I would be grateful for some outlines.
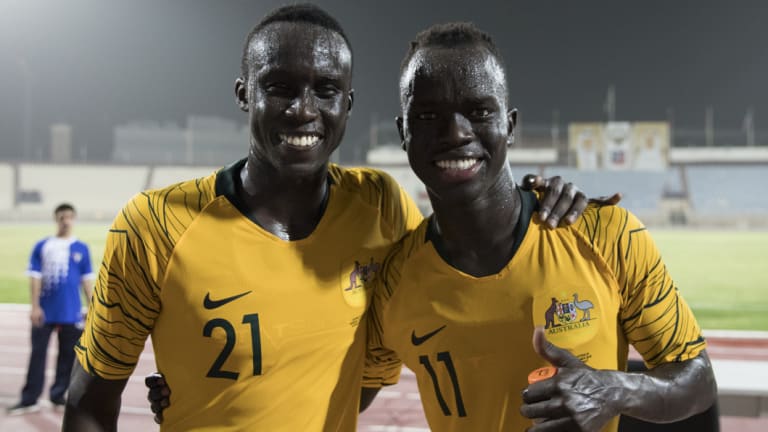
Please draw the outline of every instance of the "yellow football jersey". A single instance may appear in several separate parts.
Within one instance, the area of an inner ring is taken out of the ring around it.
[[[371,169],[346,169],[330,165],[330,197],[323,217],[310,237],[295,241],[282,241],[239,212],[242,206],[235,193],[244,160],[207,177],[140,194],[133,198],[117,217],[110,230],[104,258],[84,332],[77,349],[77,357],[86,370],[105,379],[126,379],[132,372],[147,337],[151,335],[157,364],[172,390],[170,407],[165,410],[162,431],[355,431],[365,351],[366,323],[362,318],[370,301],[370,288],[388,248],[421,221],[420,212],[405,192],[388,175]]]
[[[442,259],[426,236],[429,219],[396,246],[384,263],[383,273],[377,281],[369,317],[369,352],[366,362],[364,385],[371,388],[395,383],[398,378],[401,361],[415,372],[427,420],[433,431],[524,431],[532,422],[520,415],[521,392],[527,385],[527,373],[546,364],[531,348],[534,326],[543,326],[550,342],[567,349],[596,369],[625,370],[629,342],[635,346],[650,366],[695,357],[705,346],[698,325],[666,271],[658,251],[644,226],[630,212],[615,206],[590,206],[574,226],[550,230],[531,218],[536,203],[534,194],[525,192],[514,257],[498,274],[476,278],[451,267]],[[604,430],[616,430],[618,419],[614,419]]]

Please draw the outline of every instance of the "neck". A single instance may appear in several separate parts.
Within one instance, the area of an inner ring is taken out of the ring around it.
[[[240,174],[242,188],[239,194],[249,209],[249,216],[261,226],[277,236],[286,240],[293,240],[307,237],[319,223],[327,203],[328,187],[328,177],[327,164],[318,171],[304,176],[282,175],[269,164],[261,163],[250,155]]]
[[[57,237],[62,238],[67,238],[71,236],[71,231],[69,230],[59,230],[57,233]]]
[[[511,258],[515,241],[515,228],[520,217],[522,202],[510,172],[507,168],[495,185],[480,196],[462,203],[444,201],[430,195],[430,199],[434,210],[434,217],[432,233],[435,245],[441,255],[448,263],[461,270],[476,276],[497,273]]]

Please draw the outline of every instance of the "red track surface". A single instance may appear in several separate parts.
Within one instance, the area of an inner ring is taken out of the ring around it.
[[[383,390],[375,402],[361,417],[359,430],[365,432],[412,432],[428,430],[421,408],[414,376],[406,370],[398,385]],[[0,338],[0,405],[7,406],[17,402],[24,379],[29,352],[29,327],[28,312],[22,309],[0,309],[0,325],[3,330]],[[153,422],[145,397],[143,377],[156,368],[149,343],[133,377],[129,382],[123,397],[123,408],[118,425],[121,431],[157,431],[158,427]],[[740,338],[708,337],[708,350],[712,359],[734,359],[766,362],[768,368],[768,338]],[[17,432],[50,431],[60,430],[61,414],[49,406],[43,406],[40,412],[18,416],[6,416],[4,408],[0,413],[0,430]],[[755,432],[768,430],[768,418],[747,418],[723,417],[721,425],[724,432]],[[49,353],[49,370],[53,371],[55,354],[53,341]]]

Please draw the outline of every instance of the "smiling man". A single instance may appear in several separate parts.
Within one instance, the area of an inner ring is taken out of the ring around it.
[[[301,5],[278,9],[262,20],[248,35],[243,54],[241,75],[235,82],[236,103],[248,116],[250,135],[249,156],[209,176],[136,195],[114,220],[84,333],[77,348],[77,358],[64,421],[64,431],[115,430],[122,389],[134,369],[147,337],[151,335],[157,366],[174,392],[161,429],[165,431],[214,430],[352,431],[356,428],[365,351],[366,320],[362,319],[369,303],[371,284],[389,247],[417,225],[423,218],[408,195],[386,174],[372,169],[346,169],[329,163],[330,155],[340,144],[353,102],[351,45],[336,20],[315,6]],[[586,205],[582,196],[566,195],[551,212],[562,217],[572,201],[577,213]]]
[[[364,385],[375,388],[397,382],[401,361],[415,372],[424,410],[432,431],[581,431],[616,430],[617,415],[624,414],[655,422],[671,422],[707,409],[715,398],[714,379],[698,324],[669,276],[648,231],[630,212],[615,206],[591,205],[574,225],[554,230],[546,229],[536,217],[536,196],[517,187],[507,162],[507,144],[515,131],[516,111],[509,108],[505,67],[491,38],[470,24],[447,24],[432,27],[418,35],[402,63],[400,85],[402,116],[397,122],[413,170],[425,184],[435,212],[389,254],[375,285],[370,313],[369,354]],[[624,373],[629,343],[634,345],[653,369],[644,373]],[[528,373],[548,362],[560,368],[556,376],[526,388]],[[535,346],[530,343],[536,327]]]
[[[151,334],[157,365],[174,391],[174,403],[166,410],[163,431],[214,430],[355,430],[358,409],[364,351],[365,325],[360,325],[370,287],[360,276],[352,287],[349,276],[361,271],[358,263],[380,263],[386,250],[422,219],[417,207],[395,182],[383,173],[365,169],[346,169],[329,164],[329,157],[341,142],[353,101],[351,48],[338,22],[314,6],[283,8],[268,16],[248,36],[242,62],[242,75],[235,82],[236,103],[248,116],[251,134],[249,156],[210,176],[139,194],[125,206],[113,223],[85,332],[77,348],[78,359],[64,422],[64,431],[107,430],[115,429],[120,394],[138,359],[147,337]]]

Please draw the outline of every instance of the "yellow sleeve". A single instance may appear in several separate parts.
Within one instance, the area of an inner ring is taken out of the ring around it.
[[[394,239],[398,240],[417,228],[422,221],[423,217],[417,205],[407,192],[388,174],[380,172],[381,183],[383,189],[381,209],[384,217],[390,224],[393,230]]]
[[[683,361],[697,356],[706,346],[701,330],[690,308],[684,300],[670,276],[658,250],[646,227],[633,214],[617,206],[606,206],[597,208],[594,218],[585,218],[593,227],[591,234],[595,245],[602,249],[603,256],[613,269],[619,283],[622,304],[619,317],[620,324],[627,339],[643,357],[647,365],[651,367],[668,362]]]
[[[393,248],[384,262],[381,277],[377,277],[374,284],[372,301],[367,313],[367,348],[363,376],[363,387],[376,388],[397,383],[399,379],[402,363],[398,355],[392,350],[385,346],[384,339],[384,316],[390,298],[400,278],[400,264],[402,260],[403,239],[393,247]]]
[[[404,235],[415,230],[423,220],[423,216],[417,205],[410,195],[398,184],[398,187],[401,205],[400,205],[403,222],[402,227]]]
[[[151,235],[149,228],[154,222],[154,213],[150,211],[150,196],[143,193],[134,197],[116,217],[108,233],[104,256],[94,289],[83,333],[75,349],[80,364],[90,373],[105,379],[115,380],[128,378],[133,371],[160,310],[159,291],[158,283],[160,272],[157,258],[158,239]]]

